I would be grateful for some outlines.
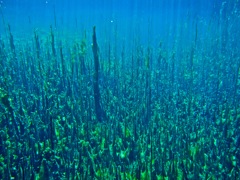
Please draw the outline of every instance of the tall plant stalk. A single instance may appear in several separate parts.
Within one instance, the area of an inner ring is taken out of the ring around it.
[[[95,110],[96,116],[98,121],[104,121],[105,118],[106,120],[106,115],[102,108],[100,104],[101,98],[101,96],[99,86],[99,68],[100,62],[99,64],[98,47],[96,35],[96,28],[94,25],[93,30],[93,37],[92,35],[93,44],[92,49],[94,57],[94,69],[93,82],[94,94]]]

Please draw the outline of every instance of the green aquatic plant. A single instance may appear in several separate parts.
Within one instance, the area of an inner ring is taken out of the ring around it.
[[[37,58],[39,59],[40,57],[40,46],[39,37],[37,32],[37,28],[34,32],[34,36],[36,49]]]
[[[14,53],[16,53],[15,48],[13,36],[11,32],[11,28],[9,24],[8,25],[9,38],[9,42],[11,50],[15,57],[16,54]]]
[[[53,31],[52,26],[50,26],[50,33],[51,41],[51,45],[53,56],[54,57],[56,57],[56,53],[55,44],[55,37]]]
[[[0,55],[0,66],[2,70],[0,74],[0,179],[65,179],[191,179],[207,179],[216,178],[221,179],[223,173],[228,178],[237,179],[239,175],[239,152],[238,148],[239,142],[239,109],[238,105],[239,93],[239,76],[236,72],[239,66],[233,62],[238,60],[231,55],[232,61],[223,56],[217,56],[217,46],[212,42],[204,42],[207,48],[199,49],[200,45],[199,31],[195,33],[194,46],[185,46],[184,42],[177,38],[174,50],[170,50],[163,40],[158,53],[154,46],[142,44],[140,40],[134,40],[133,47],[128,49],[128,39],[124,44],[116,38],[116,42],[109,41],[102,45],[100,54],[94,27],[92,39],[92,50],[86,34],[81,42],[66,40],[57,29],[50,29],[50,37],[45,35],[39,29],[35,31],[31,43],[20,40],[12,32],[8,33],[6,38],[1,38]],[[225,61],[232,66],[224,66]],[[235,87],[227,86],[227,84],[235,84]],[[16,54],[13,59],[13,50]],[[235,68],[234,74],[230,71]]]

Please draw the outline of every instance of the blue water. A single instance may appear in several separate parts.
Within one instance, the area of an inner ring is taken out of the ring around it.
[[[199,27],[199,36],[203,35],[210,26],[214,26],[218,23],[220,10],[224,7],[224,1],[215,0],[211,1],[205,0],[200,1],[190,0],[168,0],[170,1],[156,0],[107,0],[70,0],[72,1],[64,0],[36,0],[32,1],[28,0],[10,0],[12,1],[1,0],[1,9],[5,24],[1,21],[0,31],[2,35],[7,24],[11,24],[11,29],[13,34],[22,38],[31,36],[34,30],[37,29],[44,33],[49,33],[49,26],[53,26],[57,31],[62,33],[70,38],[76,37],[85,31],[89,32],[93,26],[96,26],[101,41],[112,40],[116,34],[119,39],[123,41],[131,41],[138,39],[146,43],[156,43],[160,41],[166,41],[173,44],[174,39],[180,36],[186,40],[191,40],[193,36],[196,23]]]
[[[0,179],[37,179],[41,180],[64,179],[117,179],[142,179],[146,180],[165,179],[240,179],[240,31],[240,0],[234,0],[30,0],[0,0]],[[96,26],[96,34],[92,29]]]

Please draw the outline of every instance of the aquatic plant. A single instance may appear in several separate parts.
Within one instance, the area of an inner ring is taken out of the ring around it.
[[[96,32],[96,27],[93,27],[93,34],[92,39],[93,37],[93,43],[92,47],[94,58],[94,69],[93,86],[94,93],[95,109],[96,115],[98,120],[101,121],[106,121],[106,117],[105,113],[102,108],[100,104],[101,98],[101,96],[99,88],[99,70],[100,66],[99,57],[99,48],[97,43]]]
[[[97,42],[96,28],[94,26],[91,38],[85,30],[82,39],[67,40],[57,33],[57,29],[50,28],[48,35],[44,35],[38,30],[34,30],[32,39],[24,41],[15,37],[9,26],[7,30],[7,36],[0,39],[0,151],[0,179],[136,179],[239,179],[239,152],[240,138],[239,134],[240,112],[239,102],[240,90],[239,47],[233,48],[231,42],[225,42],[223,50],[219,49],[219,42],[200,38],[201,26],[197,23],[190,45],[186,43],[179,36],[171,50],[162,40],[157,49],[149,43],[147,47],[138,40],[131,49],[115,37],[114,44],[111,40],[105,44],[101,44],[101,35]],[[214,38],[227,36],[233,36],[230,29],[226,34],[215,34]]]

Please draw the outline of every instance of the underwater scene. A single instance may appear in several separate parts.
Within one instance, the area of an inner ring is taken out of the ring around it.
[[[9,180],[149,180],[240,180],[240,4],[240,0],[0,0],[0,180]]]

